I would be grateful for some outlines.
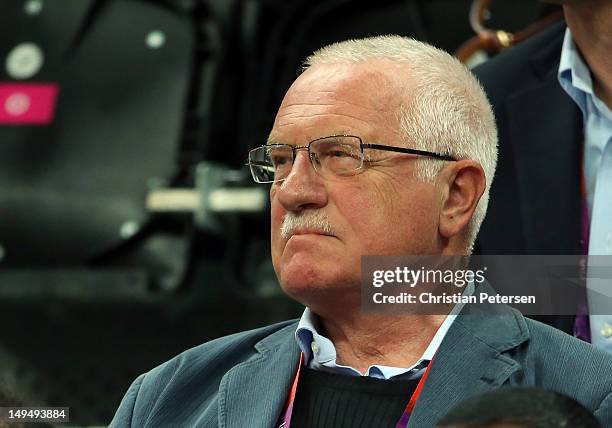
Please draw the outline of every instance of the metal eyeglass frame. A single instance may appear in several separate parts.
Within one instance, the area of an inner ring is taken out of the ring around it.
[[[350,135],[340,134],[321,137],[311,141],[306,146],[294,146],[287,144],[269,144],[252,149],[251,151],[270,146],[283,146],[292,148],[292,166],[295,161],[297,150],[307,149],[309,160],[315,171],[320,174],[313,162],[313,157],[309,147],[315,142],[327,139],[343,137],[355,138],[360,142],[361,165],[353,171],[358,171],[362,169],[365,160],[364,149],[370,149],[388,151],[423,156],[446,161],[457,161],[453,156],[427,151],[401,147],[376,144],[363,143],[361,137]],[[257,181],[251,168],[252,175],[255,182],[263,184],[282,182],[286,177],[276,180],[268,181]],[[251,161],[249,157],[246,165],[268,166],[270,165]]]

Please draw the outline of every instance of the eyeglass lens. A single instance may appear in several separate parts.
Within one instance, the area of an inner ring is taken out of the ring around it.
[[[361,168],[363,163],[363,154],[361,150],[360,140],[356,137],[342,136],[338,137],[331,137],[315,140],[309,144],[309,153],[311,162],[315,170],[320,174],[328,177],[338,175],[345,175],[353,173]],[[249,155],[249,163],[255,182],[271,182],[283,180],[288,176],[292,169],[296,148],[290,145],[272,144],[253,149]]]

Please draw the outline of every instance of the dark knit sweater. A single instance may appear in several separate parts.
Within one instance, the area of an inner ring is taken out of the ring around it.
[[[334,374],[303,368],[301,371],[291,421],[291,428],[362,428],[392,428],[396,425],[417,385],[419,380],[384,380],[367,377],[349,376]]]

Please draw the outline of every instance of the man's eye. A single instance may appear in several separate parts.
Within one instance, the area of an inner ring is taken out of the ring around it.
[[[289,156],[285,155],[272,154],[270,157],[272,164],[276,166],[280,166],[285,165],[291,161],[289,160],[291,160]]]
[[[332,157],[348,157],[352,155],[349,152],[340,150],[336,150],[327,153],[327,156]]]
[[[354,158],[358,156],[354,151],[346,148],[340,147],[335,148],[331,147],[327,150],[323,151],[320,155],[321,157],[338,159],[341,158]]]

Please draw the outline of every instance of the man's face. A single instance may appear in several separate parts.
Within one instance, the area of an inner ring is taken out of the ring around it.
[[[307,305],[340,294],[347,298],[358,298],[360,279],[360,259],[362,255],[439,254],[440,243],[437,226],[440,203],[434,185],[418,181],[414,176],[416,157],[381,151],[372,152],[376,160],[359,174],[333,179],[324,179],[315,172],[305,150],[298,150],[291,174],[284,181],[271,186],[272,261],[281,285],[287,294]],[[342,134],[360,136],[364,143],[403,146],[398,130],[397,110],[400,99],[389,76],[380,72],[381,62],[356,65],[326,65],[313,67],[300,76],[288,91],[278,112],[270,137],[273,142],[303,147],[316,138]],[[304,226],[289,229],[289,233],[280,233],[285,216],[303,218],[313,215],[325,221],[331,230],[323,231],[320,227]]]

